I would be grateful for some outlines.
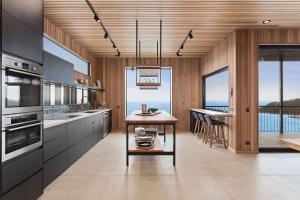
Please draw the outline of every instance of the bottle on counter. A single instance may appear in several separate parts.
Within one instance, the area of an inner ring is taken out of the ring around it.
[[[147,104],[142,104],[142,107],[141,112],[143,113],[147,113]]]

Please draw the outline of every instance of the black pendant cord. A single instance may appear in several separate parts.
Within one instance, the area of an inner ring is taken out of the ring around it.
[[[158,59],[159,59],[158,55],[159,57],[158,53],[159,55],[158,44],[158,39],[156,44],[157,48],[157,58],[156,64],[158,65],[159,60]]]
[[[104,38],[108,38],[111,42],[112,43],[112,47],[117,51],[117,55],[115,56],[120,56],[121,54],[115,43],[108,32],[104,25],[101,21],[95,10],[89,1],[90,0],[86,0],[86,2],[89,7],[94,15],[94,20],[98,23],[99,23],[105,33]]]
[[[180,46],[176,54],[178,56],[182,56],[180,53],[180,49],[181,51],[184,47],[184,43],[185,44],[188,38],[193,39],[192,30],[190,30],[187,34],[184,40]]]
[[[160,20],[160,68],[162,65],[162,20]]]
[[[141,64],[141,41],[139,39],[139,64]]]
[[[138,58],[138,20],[136,20],[136,67],[137,67],[139,63],[137,62],[139,61]]]

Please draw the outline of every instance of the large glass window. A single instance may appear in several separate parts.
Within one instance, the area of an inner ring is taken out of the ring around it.
[[[260,107],[259,120],[259,131],[268,131],[273,132],[280,131],[280,115],[279,117],[280,109],[280,62],[279,58],[271,55],[264,55],[265,51],[261,51],[260,60],[258,64],[259,68],[259,103]]]
[[[228,69],[227,67],[208,75],[203,78],[204,88],[204,107],[208,109],[216,110],[226,112],[228,112],[228,96],[229,92],[228,83]]]
[[[300,46],[287,46],[283,45],[279,46],[274,45],[261,45],[259,52],[260,56],[259,65],[259,145],[261,149],[268,148],[286,148],[285,144],[282,144],[281,139],[299,138],[300,126],[300,94],[299,90],[300,64]]]
[[[142,104],[147,104],[147,108],[157,108],[166,112],[171,113],[172,111],[172,101],[171,97],[172,87],[172,72],[171,68],[167,67],[163,67],[161,70],[161,85],[156,89],[142,89],[138,86],[136,86],[136,68],[127,67],[125,75],[126,75],[125,82],[126,80],[126,108],[125,112],[126,116],[135,110],[140,110]]]
[[[43,46],[44,50],[65,60],[73,64],[74,64],[74,70],[86,75],[89,75],[89,63],[77,56],[72,53],[71,52],[52,41],[45,37],[43,39]]]

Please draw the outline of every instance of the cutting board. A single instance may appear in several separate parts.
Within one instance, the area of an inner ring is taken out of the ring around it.
[[[152,116],[157,115],[161,113],[159,110],[158,112],[150,113],[137,113],[134,115],[143,116]]]

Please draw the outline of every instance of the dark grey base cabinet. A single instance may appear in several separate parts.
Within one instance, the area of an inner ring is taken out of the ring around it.
[[[2,196],[2,200],[33,200],[38,199],[39,196],[42,195],[43,191],[43,187],[42,185],[43,181],[42,170],[40,171],[28,179],[23,183],[12,190],[10,191],[6,194]]]
[[[2,165],[2,181],[1,179],[2,187],[2,193],[1,200],[15,200],[19,199],[26,200],[34,200],[38,198],[43,192],[43,180],[42,176],[43,162],[42,154],[43,152],[42,148],[29,152],[24,155],[8,161]]]
[[[87,150],[91,149],[94,145],[98,143],[100,140],[99,136],[94,133],[90,135],[88,137],[87,135],[86,142],[86,146]]]
[[[89,128],[87,126],[87,119],[86,118],[78,120],[68,123],[68,146],[70,146],[85,138],[86,137],[88,133],[87,132]]]
[[[54,180],[68,168],[68,158],[67,151],[64,151],[49,161],[44,164],[44,171],[43,175],[44,183],[44,187],[48,186],[53,180]]]
[[[43,165],[42,153],[42,149],[38,149],[38,150],[30,152],[21,157],[17,157],[17,158],[11,161],[10,161],[2,166],[2,194],[10,190],[30,177],[38,171],[42,169]]]
[[[61,174],[71,165],[78,160],[78,159],[103,138],[103,117],[104,113],[97,113],[97,114],[84,118],[80,119],[64,124],[49,128],[44,131],[44,161],[43,184],[45,188],[47,186]]]

